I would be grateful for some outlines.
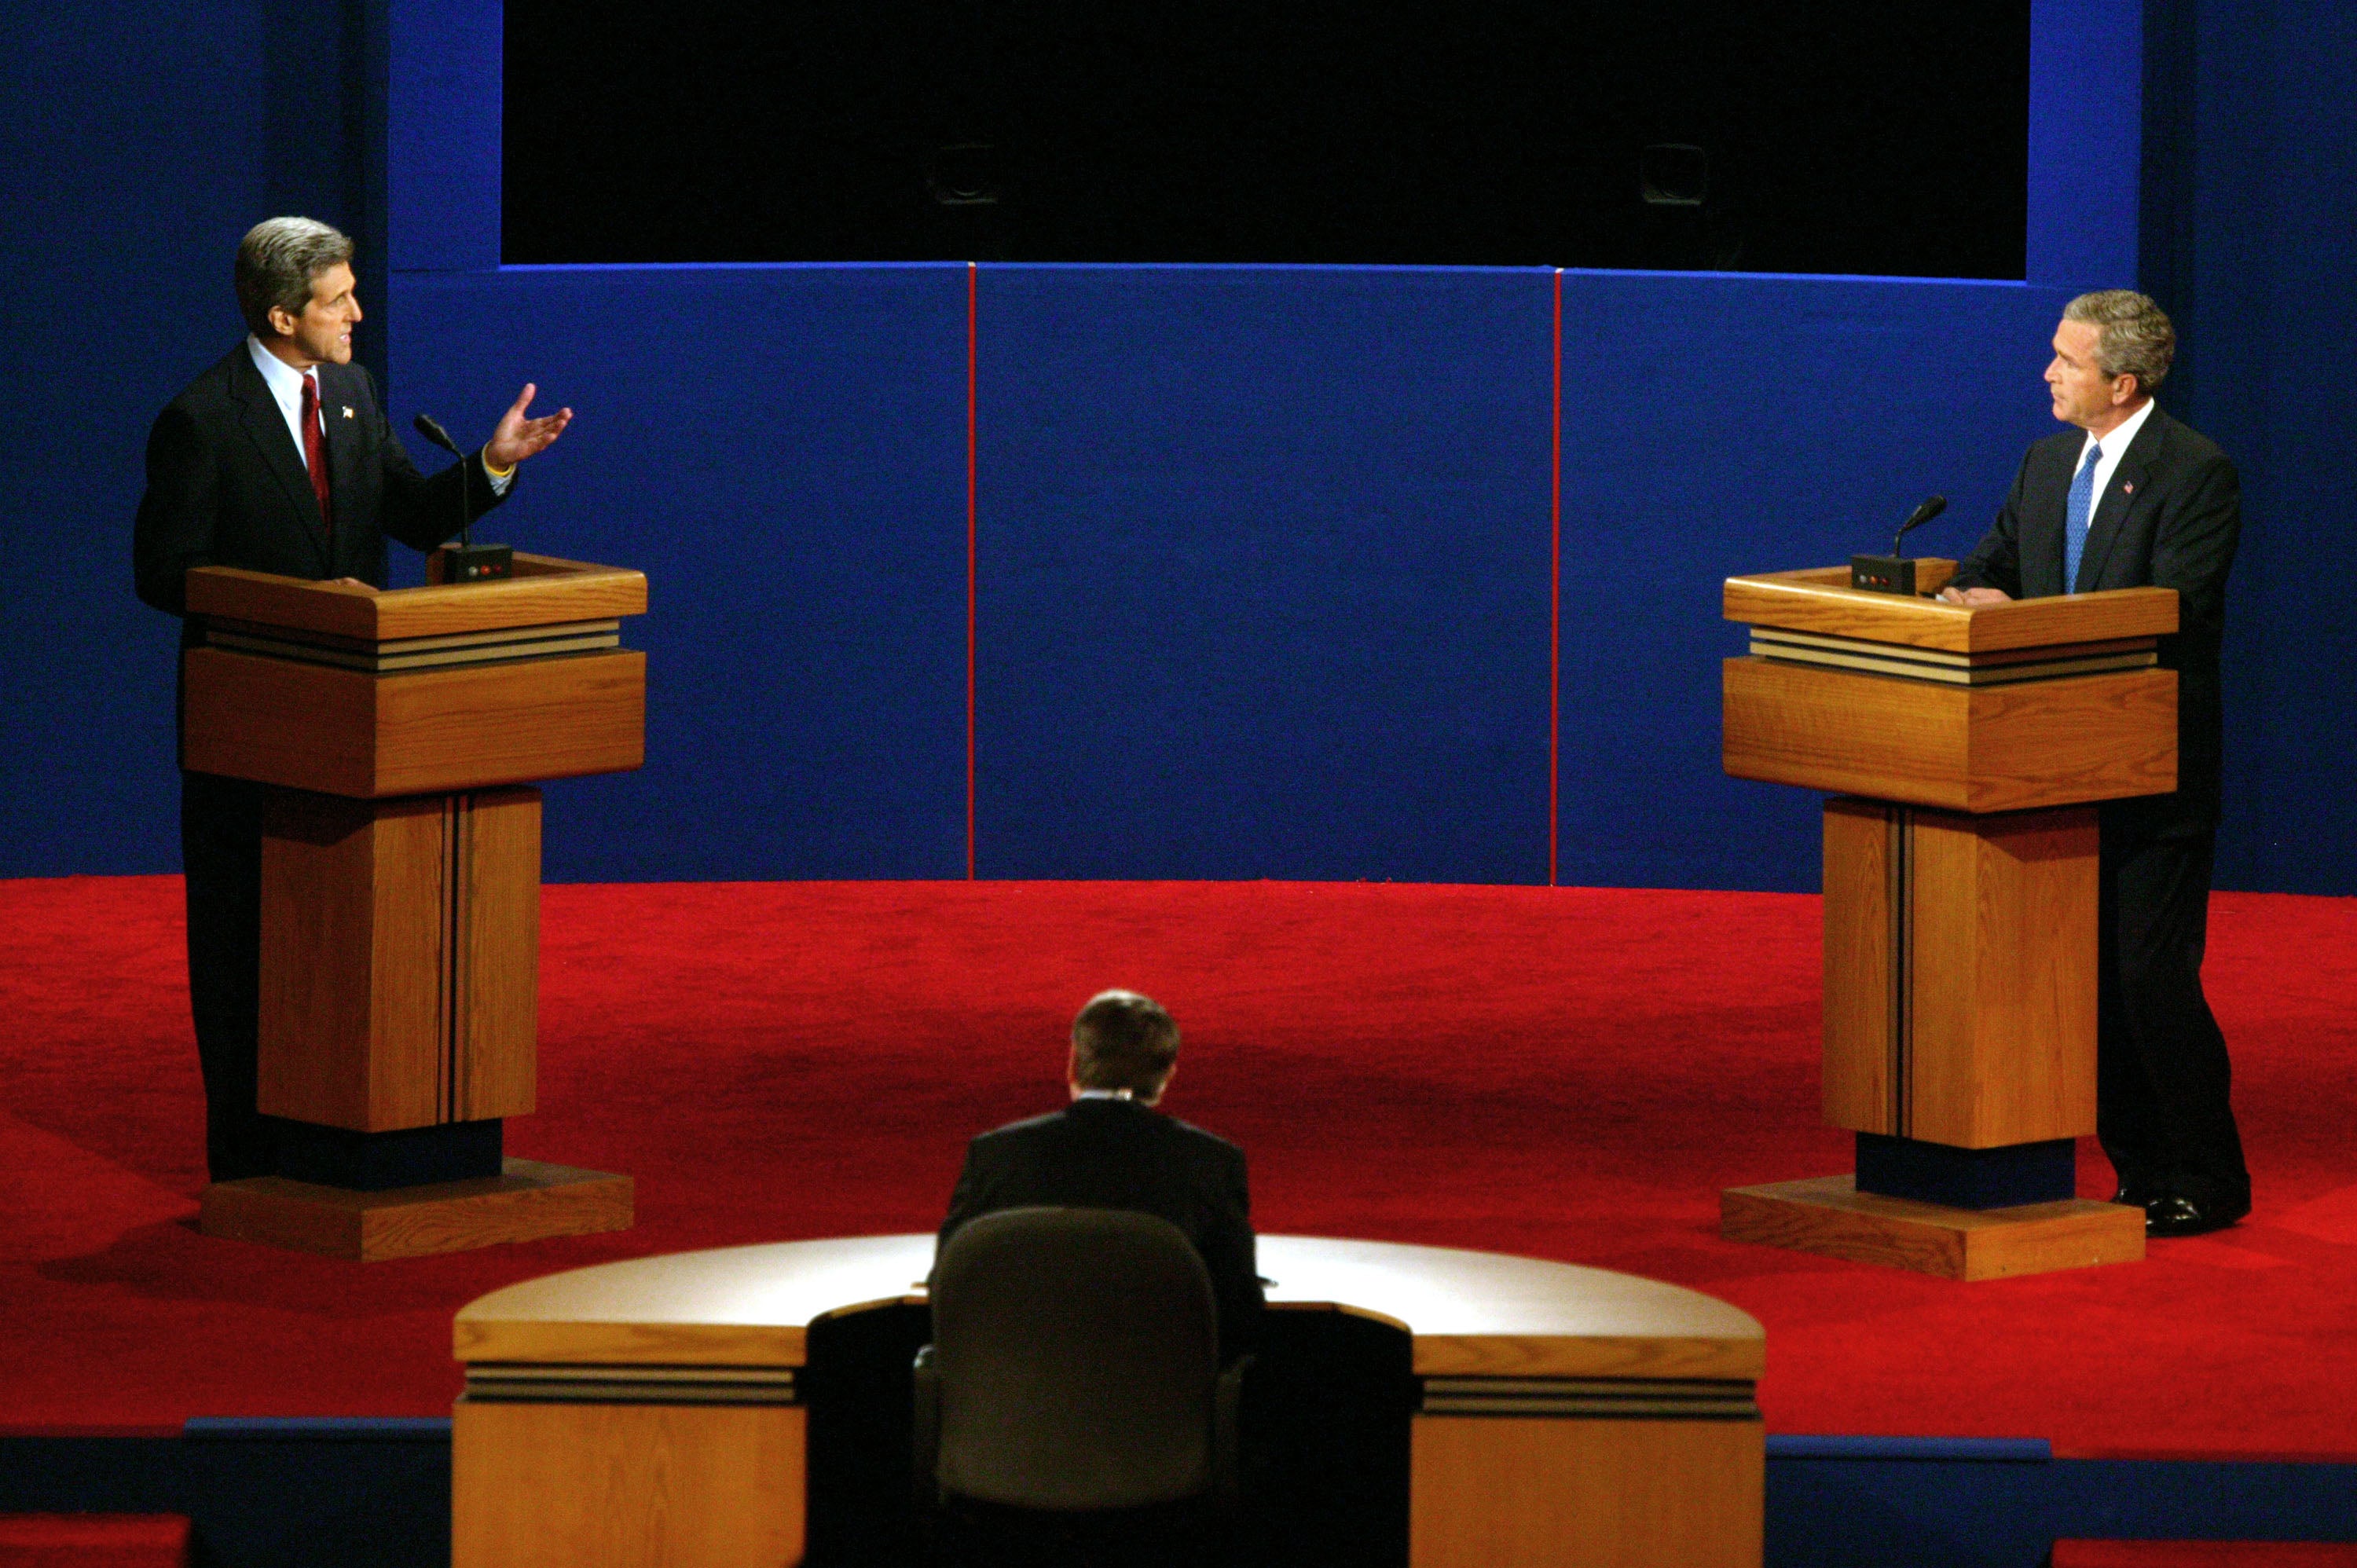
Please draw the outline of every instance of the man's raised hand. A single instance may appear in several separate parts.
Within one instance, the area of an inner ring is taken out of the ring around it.
[[[484,459],[490,467],[504,471],[554,443],[574,415],[570,407],[562,408],[555,413],[537,418],[528,418],[526,412],[537,390],[534,384],[526,382],[513,404],[501,415],[491,437],[484,448]]]

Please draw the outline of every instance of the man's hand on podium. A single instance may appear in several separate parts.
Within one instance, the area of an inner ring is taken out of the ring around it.
[[[1972,606],[1989,605],[2009,601],[2011,596],[2002,590],[1990,587],[1972,587],[1961,589],[1952,586],[1942,590],[1938,596],[1941,601],[1953,605]]]
[[[525,413],[537,390],[534,384],[526,382],[515,402],[501,416],[483,453],[485,463],[497,473],[506,473],[525,458],[543,450],[554,442],[574,416],[570,407],[562,408],[554,414],[529,419]]]

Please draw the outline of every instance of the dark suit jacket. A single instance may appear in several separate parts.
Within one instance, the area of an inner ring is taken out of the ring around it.
[[[2221,654],[2226,583],[2240,535],[2239,484],[2234,467],[2214,444],[2155,406],[2120,462],[2094,510],[2074,590],[2083,592],[2147,585],[2173,588],[2179,594],[2179,631],[2159,644],[2159,662],[2179,673],[2179,789],[2176,794],[2111,802],[2104,808],[2107,824],[2135,832],[2179,832],[2215,827],[2220,811],[2222,737]],[[1955,573],[1955,586],[1995,586],[2020,598],[2062,594],[2067,497],[2084,444],[2084,431],[2071,427],[2031,446],[1991,531]]]
[[[386,535],[428,550],[459,532],[462,504],[468,521],[497,503],[479,454],[429,478],[419,473],[388,426],[368,372],[358,364],[318,366],[334,517],[332,544],[288,424],[242,342],[167,404],[152,427],[146,453],[147,478],[135,529],[135,576],[139,597],[168,614],[185,614],[185,573],[194,565],[226,565],[317,580],[347,576],[386,586]]]
[[[1056,1112],[996,1129],[973,1139],[939,1237],[943,1245],[963,1224],[989,1212],[1034,1206],[1114,1208],[1156,1215],[1184,1231],[1207,1265],[1218,1306],[1223,1359],[1249,1348],[1256,1334],[1264,1297],[1257,1274],[1243,1154],[1236,1145],[1135,1101],[1085,1098]]]

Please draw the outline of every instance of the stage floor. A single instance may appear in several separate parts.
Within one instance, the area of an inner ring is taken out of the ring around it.
[[[2146,1263],[1968,1285],[1727,1242],[1716,1235],[1719,1188],[1847,1170],[1847,1137],[1817,1125],[1818,901],[1805,897],[1714,893],[1308,884],[793,884],[550,887],[545,894],[540,1113],[509,1124],[510,1153],[637,1176],[637,1230],[414,1262],[350,1264],[198,1236],[201,1112],[186,1009],[177,878],[0,882],[0,1052],[8,1081],[0,1151],[0,1428],[157,1429],[196,1415],[445,1414],[460,1381],[448,1354],[450,1313],[500,1283],[618,1257],[764,1240],[931,1229],[972,1132],[1056,1104],[1069,1016],[1094,989],[1125,983],[1166,1001],[1187,1036],[1168,1109],[1246,1145],[1260,1228],[1516,1251],[1674,1280],[1739,1304],[1768,1326],[1770,1432],[2046,1437],[2068,1454],[2352,1456],[2357,1447],[2357,900],[2222,894],[2214,900],[2208,983],[2237,1061],[2237,1104],[2258,1190],[2253,1219],[2220,1236],[2155,1243]],[[2081,1152],[2081,1192],[2104,1197],[2111,1174],[2091,1140]]]

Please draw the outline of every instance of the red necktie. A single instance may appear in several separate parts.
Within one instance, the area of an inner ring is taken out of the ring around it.
[[[305,459],[322,520],[332,540],[333,521],[328,466],[315,371],[304,374],[300,413]]]

